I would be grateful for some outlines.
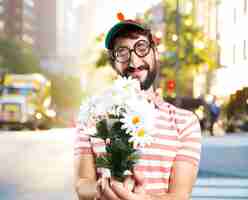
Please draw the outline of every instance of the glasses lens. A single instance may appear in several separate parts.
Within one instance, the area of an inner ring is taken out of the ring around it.
[[[117,61],[122,62],[127,62],[125,61],[129,60],[130,55],[129,53],[129,49],[126,47],[120,47],[116,49],[114,53],[115,55],[115,59],[116,57]]]
[[[150,51],[150,47],[149,42],[144,40],[141,40],[139,41],[135,44],[134,49],[135,53],[139,56],[142,57],[146,56],[149,52]]]

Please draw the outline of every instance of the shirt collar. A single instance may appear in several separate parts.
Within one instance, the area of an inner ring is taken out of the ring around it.
[[[152,92],[147,94],[147,98],[149,102],[153,102],[155,104],[156,108],[159,108],[164,102],[162,95],[158,92]]]

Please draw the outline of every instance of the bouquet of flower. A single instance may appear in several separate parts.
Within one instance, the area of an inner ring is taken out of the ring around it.
[[[129,175],[136,162],[139,157],[139,147],[143,147],[150,144],[153,141],[152,132],[155,110],[154,104],[148,101],[144,92],[140,89],[140,85],[138,81],[130,78],[123,78],[119,77],[110,88],[101,95],[90,98],[81,105],[79,117],[79,124],[85,131],[93,137],[104,139],[105,143],[106,154],[103,155],[96,158],[96,167],[110,170],[108,176],[114,177],[118,180],[122,181],[126,175]]]

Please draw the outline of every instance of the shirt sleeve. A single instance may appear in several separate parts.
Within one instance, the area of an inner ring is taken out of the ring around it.
[[[90,141],[90,137],[85,132],[85,130],[78,128],[77,127],[75,132],[74,149],[74,155],[77,156],[88,154],[92,154],[92,149]]]
[[[196,115],[189,111],[188,112],[186,116],[185,114],[185,123],[178,128],[179,140],[179,149],[176,156],[176,161],[183,161],[191,163],[197,166],[199,165],[201,150],[201,130],[200,126],[199,121]]]

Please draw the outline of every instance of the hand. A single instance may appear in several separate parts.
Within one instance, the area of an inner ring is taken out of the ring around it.
[[[114,192],[111,187],[110,183],[110,178],[102,177],[97,181],[96,188],[96,195],[94,200],[120,200],[120,199]],[[124,183],[119,182],[115,181],[117,183],[115,184],[119,184],[121,187],[125,187],[125,189],[128,189],[128,181],[126,180],[125,179]],[[129,190],[130,192],[130,189]]]
[[[110,179],[108,178],[102,178],[98,188],[97,191],[96,199],[99,200],[120,200],[120,198],[115,193],[112,189],[110,183]],[[116,184],[120,184],[122,188],[123,187],[123,183],[119,182]]]
[[[104,189],[103,196],[105,199],[112,200],[140,200],[140,199],[144,200],[148,200],[151,198],[150,197],[145,191],[145,181],[144,177],[140,174],[136,172],[134,172],[133,179],[135,183],[135,184],[132,190],[130,190],[126,184],[127,184],[125,179],[124,184],[114,180],[110,180],[110,185],[109,185]]]

